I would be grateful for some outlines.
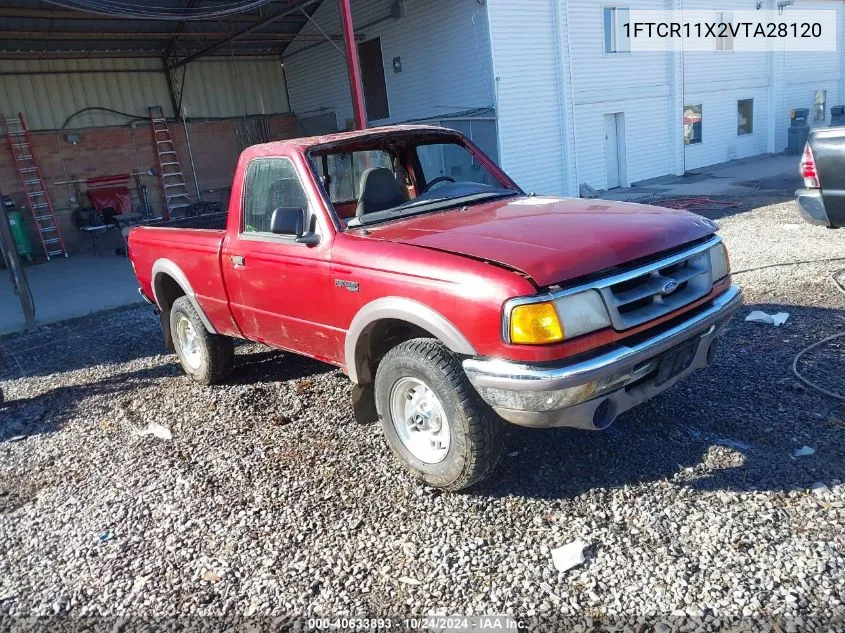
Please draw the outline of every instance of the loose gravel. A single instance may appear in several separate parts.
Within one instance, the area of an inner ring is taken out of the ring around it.
[[[844,261],[770,267],[736,275],[749,303],[725,335],[716,364],[620,419],[607,433],[510,428],[504,461],[490,480],[463,494],[444,494],[407,478],[387,449],[378,426],[357,426],[351,413],[349,380],[332,367],[251,344],[238,346],[236,370],[227,385],[205,388],[188,381],[161,343],[157,321],[146,307],[110,312],[1,340],[10,368],[1,383],[9,402],[0,411],[0,611],[13,626],[19,616],[183,618],[202,615],[204,628],[214,628],[228,616],[394,616],[404,615],[512,613],[537,630],[597,627],[623,631],[718,630],[730,626],[778,631],[841,630],[845,625],[845,408],[799,385],[789,370],[794,355],[809,344],[845,329],[845,297],[837,292],[828,275],[845,265],[845,235],[804,224],[785,194],[753,190],[738,209],[718,219],[736,271],[792,262],[842,257]],[[802,371],[830,390],[845,392],[841,350],[833,343],[802,362]],[[587,543],[585,563],[563,574],[554,569],[549,550],[578,539]],[[750,309],[791,313],[780,329],[742,321]],[[792,457],[802,445],[815,449],[814,456]]]

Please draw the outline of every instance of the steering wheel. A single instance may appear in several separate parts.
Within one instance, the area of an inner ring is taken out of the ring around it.
[[[457,181],[453,178],[448,176],[440,176],[427,183],[425,187],[422,192],[423,194],[428,192],[434,185],[440,182],[444,182],[446,181],[454,183]]]

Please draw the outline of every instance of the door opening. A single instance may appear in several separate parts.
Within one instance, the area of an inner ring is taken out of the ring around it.
[[[610,189],[626,185],[626,161],[624,113],[604,114],[605,138],[605,149],[607,180],[606,187]]]

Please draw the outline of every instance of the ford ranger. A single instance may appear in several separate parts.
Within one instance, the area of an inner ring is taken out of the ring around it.
[[[143,294],[160,315],[165,341],[190,377],[203,385],[223,380],[233,366],[233,339],[247,339],[339,366],[352,380],[352,405],[358,422],[380,421],[388,444],[407,470],[431,485],[457,491],[486,477],[501,456],[504,424],[602,430],[623,412],[661,392],[713,360],[717,339],[741,302],[741,292],[731,284],[728,254],[711,221],[686,212],[634,204],[537,196],[526,193],[472,142],[456,131],[427,126],[394,126],[258,145],[244,150],[237,166],[226,223],[214,228],[139,227],[128,235],[129,254]]]

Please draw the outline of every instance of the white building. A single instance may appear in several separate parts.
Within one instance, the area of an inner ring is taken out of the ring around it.
[[[744,157],[786,150],[791,110],[809,108],[811,125],[828,125],[831,106],[845,103],[845,0],[797,0],[782,10],[822,9],[837,10],[838,51],[829,53],[735,52],[731,43],[720,42],[707,52],[632,52],[613,30],[634,9],[712,11],[714,21],[727,20],[733,10],[777,9],[781,0],[742,0],[748,5],[726,0],[622,0],[616,3],[587,0],[363,0],[352,2],[371,126],[412,121],[433,121],[462,130],[495,157],[524,190],[577,196],[581,182],[602,190]],[[344,57],[328,42],[314,44],[312,40],[290,44],[283,56],[291,108],[300,118],[305,133],[350,127],[352,112]],[[323,3],[301,33],[340,32],[340,20],[336,2]]]

